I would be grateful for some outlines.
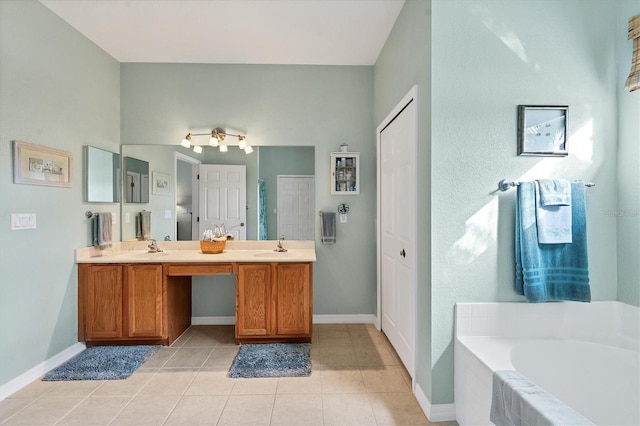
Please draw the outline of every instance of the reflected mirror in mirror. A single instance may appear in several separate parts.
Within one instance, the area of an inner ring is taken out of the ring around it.
[[[120,154],[115,153],[91,146],[86,146],[84,153],[85,159],[84,163],[85,167],[85,202],[96,202],[111,203],[120,202]]]
[[[149,162],[130,157],[124,157],[124,183],[125,203],[149,203]]]
[[[315,146],[255,146],[254,152],[248,155],[234,147],[230,147],[228,153],[220,153],[218,149],[205,147],[202,154],[196,154],[191,150],[180,146],[158,145],[122,145],[122,155],[147,159],[152,170],[170,174],[175,181],[174,190],[169,197],[152,195],[146,209],[153,213],[152,237],[160,241],[167,237],[173,240],[198,240],[200,236],[197,230],[200,203],[197,180],[191,178],[197,175],[198,164],[239,165],[246,165],[246,238],[253,241],[262,238],[273,240],[279,239],[277,225],[280,215],[277,198],[278,175],[307,176],[313,179],[315,172]],[[135,224],[133,218],[139,208],[122,206],[122,240],[135,238]],[[314,236],[317,213],[311,221],[309,234]],[[260,183],[264,186],[264,198],[259,198]],[[315,205],[315,189],[312,194],[308,194],[311,202]],[[260,216],[261,209],[264,213],[265,222]],[[285,239],[296,239],[286,234]],[[315,206],[311,206],[310,211],[315,212]],[[266,228],[266,233],[260,230]]]

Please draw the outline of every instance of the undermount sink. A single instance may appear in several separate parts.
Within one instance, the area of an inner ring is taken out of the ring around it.
[[[266,258],[287,257],[299,257],[303,254],[302,253],[293,251],[279,252],[274,250],[274,251],[255,253],[254,256],[257,257]]]
[[[115,256],[119,258],[140,259],[150,259],[156,257],[166,256],[170,253],[164,252],[159,252],[137,251],[130,252],[122,252]]]

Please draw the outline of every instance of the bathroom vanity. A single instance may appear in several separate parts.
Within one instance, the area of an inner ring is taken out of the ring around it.
[[[315,259],[315,245],[313,241],[286,241],[287,252],[274,251],[277,241],[229,241],[223,252],[216,254],[204,254],[200,252],[198,241],[160,242],[161,253],[147,253],[147,242],[130,242],[114,243],[113,249],[102,251],[89,247],[76,250],[76,262],[78,266],[78,339],[88,346],[114,344],[157,344],[170,345],[191,325],[191,276],[203,275],[234,274],[236,278],[235,314],[236,318],[235,335],[238,342],[310,342],[312,335],[312,272]]]

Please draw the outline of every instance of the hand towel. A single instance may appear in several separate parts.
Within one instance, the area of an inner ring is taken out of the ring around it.
[[[137,238],[145,241],[151,239],[151,212],[144,210],[137,215],[136,220],[136,236]]]
[[[563,244],[572,242],[571,199],[571,188],[568,181],[546,180],[535,181],[536,194],[536,214],[538,242],[542,244]],[[564,184],[559,182],[565,182],[568,190],[565,194],[563,189],[555,190],[558,188],[564,188]]]
[[[324,244],[334,244],[336,241],[336,212],[321,212],[321,231],[322,229],[321,242]]]
[[[535,187],[534,182],[523,182],[518,186],[516,204],[516,228],[515,232],[516,272],[515,288],[517,293],[525,296],[528,302],[542,302],[554,300],[570,300],[587,302],[591,300],[589,282],[586,225],[585,186],[583,182],[571,182],[572,216],[572,244],[540,244],[537,239]]]
[[[498,426],[545,425],[593,425],[588,419],[552,395],[536,385],[516,370],[495,371],[493,377],[491,410],[490,411],[490,420]]]
[[[112,213],[108,212],[102,213],[95,213],[93,224],[93,245],[101,250],[104,250],[112,247]]]
[[[541,179],[536,181],[538,183],[542,206],[569,205],[571,204],[571,187],[570,182],[566,180],[550,179]]]

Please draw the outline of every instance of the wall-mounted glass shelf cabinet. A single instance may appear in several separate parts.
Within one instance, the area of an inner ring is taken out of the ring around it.
[[[355,152],[333,152],[330,154],[331,160],[331,194],[354,195],[359,194],[360,188],[360,168],[359,153]]]

